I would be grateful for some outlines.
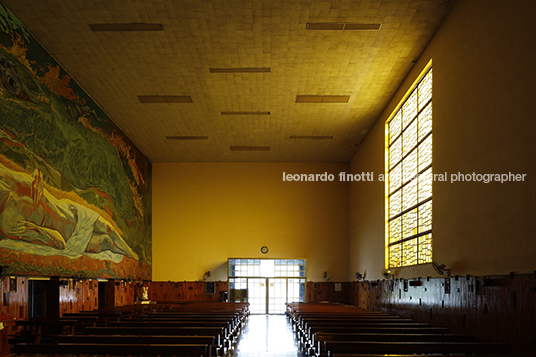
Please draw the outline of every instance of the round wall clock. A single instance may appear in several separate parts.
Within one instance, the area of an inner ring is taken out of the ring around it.
[[[269,250],[267,246],[262,246],[260,250],[262,254],[264,254],[268,253]]]

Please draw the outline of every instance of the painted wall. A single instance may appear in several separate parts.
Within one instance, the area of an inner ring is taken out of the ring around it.
[[[145,157],[53,58],[6,8],[0,5],[0,263],[8,267],[7,274],[43,276],[73,276],[146,279],[151,278],[151,164]]]
[[[510,1],[504,0],[460,0],[455,6],[352,160],[351,172],[371,171],[379,174],[384,172],[384,138],[385,122],[402,97],[429,60],[433,59],[433,173],[447,173],[448,182],[434,181],[433,188],[433,259],[451,269],[451,274],[499,274],[531,272],[535,269],[536,240],[533,233],[536,229],[536,167],[533,162],[536,151],[534,111],[534,95],[536,91],[536,69],[533,63],[536,52],[534,37],[536,26],[531,19],[536,10],[536,2],[529,0]],[[349,279],[358,271],[367,272],[366,279],[378,279],[385,263],[385,238],[384,187],[382,182],[368,183],[352,183],[351,188],[351,253]],[[451,174],[473,174],[526,174],[523,182],[451,182]],[[434,271],[430,265],[395,269],[397,277],[433,276]]]
[[[332,280],[344,280],[348,272],[349,216],[348,185],[336,177],[340,172],[348,172],[348,164],[344,163],[154,163],[153,168],[153,255],[154,259],[153,276],[154,281],[164,281],[201,280],[205,271],[211,271],[211,280],[227,280],[227,258],[306,258],[308,266],[308,280],[321,281],[324,270]],[[283,182],[283,172],[290,174],[322,174],[326,172],[335,175],[333,182]],[[262,246],[269,246],[269,252],[264,255],[259,251]]]

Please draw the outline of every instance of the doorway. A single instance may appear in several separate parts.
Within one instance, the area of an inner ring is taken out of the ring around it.
[[[49,281],[45,280],[40,280],[28,279],[28,314],[29,318],[47,317],[47,292]]]
[[[98,309],[105,309],[106,307],[106,288],[107,282],[105,281],[98,281]]]
[[[228,259],[229,302],[249,302],[250,314],[284,314],[286,309],[286,303],[293,302],[305,302],[306,272],[305,259]]]

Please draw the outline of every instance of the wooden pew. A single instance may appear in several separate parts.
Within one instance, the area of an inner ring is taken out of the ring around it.
[[[106,311],[107,312],[95,310],[97,311],[84,311],[77,313],[64,313],[63,316],[64,318],[73,319],[96,319],[95,325],[100,325],[105,326],[108,322],[119,321],[123,318],[127,318],[133,315],[129,313],[114,312]]]
[[[466,353],[470,354],[497,353],[501,353],[506,354],[511,352],[512,348],[510,344],[504,343],[457,342],[389,342],[367,341],[324,341],[324,345],[326,353],[320,352],[316,356],[326,355],[329,357],[336,353],[373,353],[378,354],[382,353],[387,354],[421,354],[425,353],[454,354]]]
[[[128,322],[133,321],[145,322],[148,321],[159,321],[163,322],[168,321],[191,321],[214,322],[225,322],[229,323],[234,327],[239,324],[242,320],[234,315],[216,315],[216,316],[207,314],[205,315],[201,314],[189,315],[172,315],[162,314],[154,315],[145,315],[135,316],[131,318],[127,319],[121,319],[120,321]]]
[[[402,319],[398,316],[394,316],[383,313],[365,310],[351,306],[346,306],[330,304],[300,303],[287,304],[287,312],[295,330],[299,341],[309,338],[308,330],[310,326],[319,324],[332,325],[342,325],[347,326],[354,323],[412,323],[411,319]]]
[[[473,336],[461,335],[448,335],[446,328],[431,327],[427,324],[420,324],[414,323],[409,320],[368,311],[364,311],[354,307],[330,304],[287,304],[287,312],[302,337],[301,341],[310,355],[321,356],[356,357],[360,354],[370,357],[374,354],[426,354],[502,354],[511,352],[511,345],[504,343],[486,343],[474,342]]]
[[[223,327],[228,330],[229,326],[229,322],[225,320],[223,321],[216,321],[212,320],[208,321],[192,320],[152,320],[125,320],[114,322],[107,323],[109,327],[118,327],[122,326],[127,327],[143,326],[154,327],[189,327]]]
[[[313,334],[322,333],[326,334],[339,333],[375,333],[396,334],[400,333],[407,334],[447,334],[449,330],[445,327],[420,327],[416,326],[396,327],[355,327],[351,328],[343,327],[325,327],[321,326],[319,327],[311,327],[310,331]]]
[[[162,328],[173,330],[177,328],[184,328],[189,329],[194,327],[207,328],[211,328],[211,327],[223,329],[222,338],[225,340],[232,340],[232,330],[229,323],[226,321],[221,322],[219,321],[120,321],[118,322],[110,322],[107,327],[112,328],[131,328],[131,327],[147,329]]]
[[[414,322],[410,319],[403,319],[398,316],[382,315],[364,315],[360,314],[358,315],[348,315],[344,317],[339,317],[327,316],[323,317],[315,316],[305,316],[299,315],[294,323],[295,325],[302,326],[309,322],[313,323],[317,323],[321,322],[326,323],[342,323],[342,324],[354,322],[366,322],[401,323],[405,323]]]
[[[444,334],[448,332],[445,328],[432,328],[427,324],[418,324],[409,319],[401,319],[400,317],[378,312],[370,311],[346,305],[309,303],[292,303],[287,305],[287,310],[289,317],[294,323],[298,341],[301,348],[305,351],[310,353],[318,350],[318,342],[316,339],[316,333],[347,333],[390,334]]]
[[[223,355],[224,351],[224,347],[221,342],[220,336],[209,336],[175,335],[161,336],[139,335],[132,336],[126,335],[77,335],[73,336],[63,335],[53,335],[43,337],[42,343],[51,344],[93,344],[97,343],[112,344],[207,344],[211,349],[211,356],[218,356]]]
[[[58,344],[19,344],[15,345],[14,352],[19,355],[22,354],[54,354],[95,355],[130,356],[138,355],[183,356],[197,356],[211,356],[209,345],[205,344],[114,344],[92,343],[94,344],[82,343],[71,344],[69,343],[60,343]]]
[[[75,330],[77,328],[89,326],[96,326],[97,322],[98,322],[99,318],[98,316],[87,316],[82,315],[78,316],[65,316],[60,318],[60,320],[76,320]]]
[[[16,320],[16,326],[22,326],[25,328],[18,333],[19,339],[34,343],[39,343],[44,334],[59,334],[57,333],[74,335],[75,329],[77,322],[76,320],[62,320],[55,318],[48,319]]]
[[[46,334],[34,327],[30,333],[40,337],[32,339],[30,343],[16,343],[16,353],[89,354],[136,355],[141,354],[164,355],[205,356],[216,356],[224,353],[225,347],[231,345],[232,334],[239,330],[243,322],[249,313],[248,304],[239,304],[217,303],[203,304],[191,303],[185,311],[183,305],[178,306],[170,304],[151,306],[151,308],[127,307],[101,310],[87,311],[75,314],[65,314],[65,318],[57,319],[63,327],[67,322],[80,327],[71,331],[69,336],[59,335],[57,330],[48,330]],[[44,326],[48,329],[55,324],[44,321],[39,323],[35,322],[20,322],[29,326]]]
[[[89,327],[84,330],[84,336],[97,338],[100,336],[111,336],[121,338],[140,338],[140,341],[147,338],[146,336],[155,337],[155,342],[162,337],[168,337],[172,339],[178,336],[187,336],[191,337],[204,336],[208,336],[213,338],[215,342],[209,344],[211,347],[211,352],[217,350],[223,353],[225,349],[231,346],[232,341],[226,338],[226,332],[224,327],[191,327],[187,326],[175,327],[144,327],[136,326],[132,327],[118,326],[119,327],[108,326],[104,327]],[[217,356],[217,353],[212,354]]]
[[[187,326],[168,328],[170,327],[142,327],[138,326],[130,327],[114,327],[109,326],[105,327],[88,327],[84,329],[84,334],[91,335],[170,335],[194,335],[225,336],[225,328],[221,327],[187,327]]]
[[[247,303],[206,302],[196,302],[187,304],[173,305],[168,309],[156,311],[153,311],[143,315],[143,317],[164,316],[167,318],[171,318],[174,316],[187,317],[189,316],[195,319],[203,316],[220,317],[228,317],[231,321],[231,328],[234,329],[240,328],[242,323],[243,323],[249,314],[249,304]]]
[[[329,320],[334,321],[361,320],[367,320],[371,319],[378,320],[402,320],[399,316],[383,314],[356,314],[334,315],[330,314],[328,315],[324,314],[320,315],[316,314],[294,314],[295,319],[294,321],[298,323],[302,321],[313,320]]]
[[[144,324],[148,324],[166,326],[182,323],[191,326],[195,326],[199,325],[204,326],[226,326],[228,336],[234,337],[237,336],[238,332],[241,328],[244,320],[232,315],[220,315],[217,317],[208,314],[204,315],[168,315],[160,314],[158,315],[146,315],[138,316],[117,322],[108,324],[110,326],[114,326],[130,324],[136,324],[144,326]]]
[[[328,334],[320,332],[316,334],[316,339],[319,343],[327,341],[372,341],[395,342],[475,342],[475,337],[471,335],[455,334],[429,334],[417,333],[413,334],[391,333],[334,333]]]
[[[410,354],[397,354],[396,357],[505,357],[505,355],[497,354],[490,354],[486,353],[486,354],[477,355],[471,354],[470,355],[466,354],[458,354],[454,355],[450,354],[422,354],[418,355]],[[333,353],[330,357],[385,357],[385,354],[366,354],[344,353]],[[527,355],[511,355],[511,354],[507,357],[531,357]]]
[[[338,327],[336,326],[345,327],[365,327],[380,324],[384,327],[409,326],[409,324],[416,324],[410,319],[402,319],[398,317],[395,318],[391,317],[388,318],[384,316],[378,318],[361,316],[361,317],[341,319],[325,318],[304,318],[300,319],[296,326],[297,331],[307,334],[308,329],[313,326]]]
[[[401,318],[398,316],[375,312],[357,309],[349,309],[345,312],[325,312],[325,311],[316,313],[310,311],[306,312],[292,311],[288,314],[289,318],[294,322],[298,322],[302,320],[311,319],[334,319],[338,320],[351,319],[383,319],[381,318],[390,319],[397,319]]]
[[[474,336],[470,335],[450,334],[427,334],[417,333],[413,334],[391,333],[334,333],[328,334],[320,332],[315,334],[314,339],[316,341],[316,346],[308,351],[310,355],[318,355],[323,352],[327,352],[326,342],[333,341],[356,341],[379,342],[434,342],[438,343],[451,342],[474,342],[475,340]]]
[[[181,319],[179,318],[189,319],[187,318],[195,319],[199,319],[210,318],[214,319],[219,318],[223,319],[224,318],[229,319],[233,321],[240,321],[244,320],[247,316],[247,314],[235,313],[230,312],[208,313],[190,312],[162,311],[157,312],[152,312],[137,316],[132,318],[162,318],[171,319],[176,318]]]
[[[181,311],[204,312],[233,311],[245,313],[249,313],[249,303],[238,303],[216,302],[195,302],[186,304],[182,303],[175,304],[175,302],[171,302],[172,306],[166,311]]]
[[[338,324],[336,323],[325,323],[320,322],[316,323],[306,323],[306,328],[301,333],[299,337],[299,341],[303,341],[304,345],[308,345],[310,347],[314,346],[315,341],[313,335],[315,332],[327,331],[331,328],[335,328],[342,332],[352,329],[353,332],[361,332],[365,333],[369,328],[377,328],[392,329],[393,333],[403,333],[404,329],[414,330],[419,329],[428,328],[431,326],[427,323],[384,323],[380,321],[378,322],[371,322],[367,323],[355,322],[350,322]],[[309,344],[306,343],[310,340]]]
[[[67,343],[71,344],[76,343],[101,343],[99,342],[110,344],[134,344],[138,343],[143,344],[149,344],[153,343],[160,344],[207,344],[217,346],[220,344],[217,336],[203,336],[181,335],[156,336],[146,335],[137,335],[133,336],[127,335],[77,335],[73,336],[63,335],[49,335],[42,339],[43,343]]]

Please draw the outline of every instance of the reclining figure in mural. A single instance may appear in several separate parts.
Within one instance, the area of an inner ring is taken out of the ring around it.
[[[0,237],[0,247],[19,250],[34,254],[45,255],[52,255],[57,254],[67,256],[74,259],[84,254],[100,259],[107,259],[111,256],[110,252],[138,260],[138,256],[128,245],[109,222],[93,210],[68,199],[62,198],[58,199],[44,187],[41,171],[37,170],[31,175],[11,170],[0,164],[0,231],[4,237]]]

